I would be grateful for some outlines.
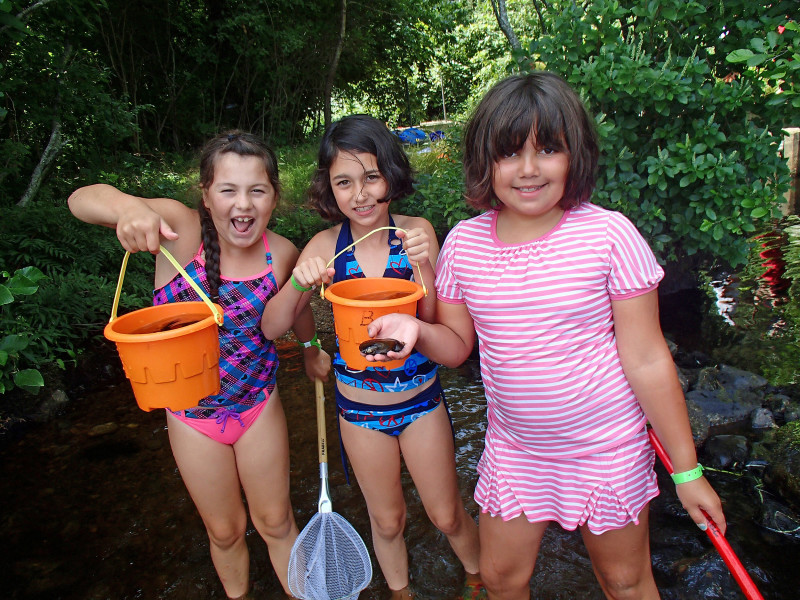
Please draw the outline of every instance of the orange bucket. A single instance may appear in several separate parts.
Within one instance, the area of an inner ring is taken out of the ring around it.
[[[404,360],[398,360],[382,362],[368,362],[359,351],[359,345],[370,338],[367,332],[368,325],[377,318],[386,314],[401,313],[416,316],[417,302],[424,294],[422,286],[412,281],[394,278],[359,278],[341,281],[333,284],[324,291],[325,298],[332,303],[335,330],[342,358],[350,369],[364,370],[367,366],[381,366],[388,369],[397,368],[404,364]]]
[[[104,330],[105,337],[115,343],[127,377],[131,383],[137,403],[142,410],[149,411],[155,408],[168,408],[174,411],[195,407],[202,398],[220,391],[219,364],[219,339],[217,326],[223,323],[222,307],[211,302],[203,291],[197,286],[168,252],[161,246],[161,250],[200,295],[203,302],[178,302],[144,308],[118,317],[116,313],[129,252],[124,257],[113,305],[111,318]]]

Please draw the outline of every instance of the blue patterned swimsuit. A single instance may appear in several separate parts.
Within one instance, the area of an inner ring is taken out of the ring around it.
[[[383,392],[397,392],[415,388],[436,377],[438,365],[417,351],[412,352],[401,367],[389,369],[377,363],[375,367],[370,366],[363,370],[355,370],[348,367],[337,350],[333,362],[333,366],[337,380],[343,385]],[[413,271],[401,242],[393,228],[388,235],[389,255],[386,268],[383,276],[410,280],[414,280]],[[365,277],[354,255],[356,249],[352,248],[337,257],[334,262],[335,273],[333,283],[343,280]],[[336,245],[336,255],[353,243],[353,238],[349,222],[344,220]],[[394,228],[394,222],[390,215],[390,225]]]

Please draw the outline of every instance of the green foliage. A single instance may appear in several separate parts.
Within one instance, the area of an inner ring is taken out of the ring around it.
[[[747,255],[747,237],[760,224],[779,215],[779,204],[789,181],[787,166],[778,153],[782,122],[769,119],[760,108],[764,100],[752,83],[724,77],[728,63],[718,60],[719,53],[737,44],[733,30],[722,36],[726,23],[747,14],[757,15],[760,7],[745,2],[597,0],[582,8],[569,1],[547,26],[550,33],[534,40],[519,64],[526,69],[545,67],[564,76],[582,95],[590,111],[596,115],[602,150],[595,202],[624,212],[636,223],[662,261],[698,253],[715,256],[732,265],[743,264]]]
[[[100,336],[109,316],[122,258],[124,254],[112,230],[82,223],[76,219],[62,206],[58,207],[42,204],[24,208],[12,207],[4,210],[0,222],[0,264],[5,272],[32,273],[37,276],[26,275],[37,287],[36,295],[26,295],[22,301],[0,307],[0,339],[5,339],[5,350],[15,359],[0,370],[5,375],[23,372],[28,376],[45,365],[52,364],[63,368],[66,363],[74,360],[84,347]],[[153,258],[149,255],[137,255],[136,260],[130,260],[120,303],[120,313],[149,305],[149,294],[152,287]],[[14,297],[31,286],[17,284],[10,288]],[[11,389],[7,378],[2,380],[6,390]],[[8,296],[0,290],[0,297],[7,300]]]
[[[417,172],[417,182],[414,195],[404,201],[397,210],[412,215],[424,217],[432,224],[440,240],[444,238],[449,230],[459,221],[477,214],[465,203],[463,196],[464,189],[460,145],[460,129],[450,128],[445,139],[431,144],[429,152],[412,152],[410,158],[413,166]]]
[[[26,267],[16,271],[12,277],[6,270],[0,274],[7,282],[0,285],[0,356],[0,395],[17,387],[34,394],[45,384],[41,374],[36,368],[25,368],[28,363],[36,364],[36,357],[31,354],[30,341],[35,334],[27,323],[17,315],[11,312],[10,304],[22,296],[32,296],[38,289],[38,283],[47,277],[42,272],[34,267]]]
[[[779,13],[761,14],[758,21],[738,21],[737,26],[745,35],[751,33],[755,36],[748,40],[748,47],[731,51],[727,56],[728,62],[745,67],[742,76],[754,82],[766,99],[766,106],[775,109],[783,110],[800,108],[800,24]]]

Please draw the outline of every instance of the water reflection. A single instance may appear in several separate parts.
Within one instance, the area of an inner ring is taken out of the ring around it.
[[[776,385],[792,385],[800,383],[797,366],[800,362],[800,218],[793,216],[785,219],[774,228],[753,238],[753,245],[749,262],[738,273],[716,272],[705,274],[706,286],[711,309],[702,317],[701,336],[690,345],[709,354],[716,362],[725,363],[762,374]]]

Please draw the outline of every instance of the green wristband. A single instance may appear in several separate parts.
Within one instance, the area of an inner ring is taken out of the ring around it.
[[[295,279],[293,273],[290,278],[290,280],[292,284],[295,289],[301,292],[308,292],[313,290],[315,288],[311,287],[306,288],[300,285]]]
[[[299,342],[299,345],[305,348],[308,348],[314,346],[321,350],[321,344],[317,337],[316,332],[310,341],[304,342]]]
[[[679,473],[675,473],[671,474],[674,483],[677,485],[688,482],[693,481],[703,476],[703,469],[702,464],[698,463],[697,467],[693,469]]]

